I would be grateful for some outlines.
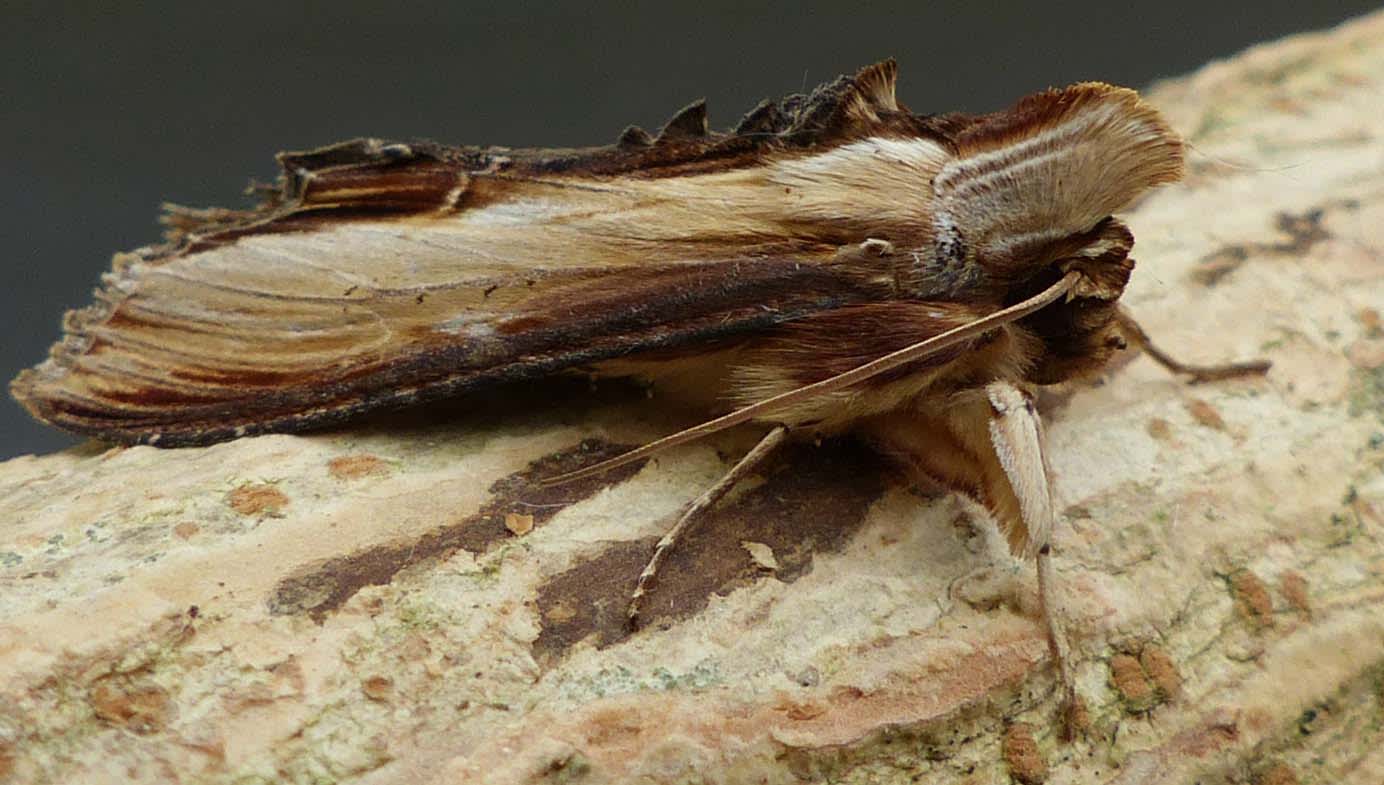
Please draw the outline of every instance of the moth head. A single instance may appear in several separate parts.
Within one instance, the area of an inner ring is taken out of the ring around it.
[[[945,163],[933,181],[936,210],[935,233],[939,260],[964,254],[990,281],[1019,283],[1077,268],[1087,277],[1082,289],[1092,295],[1118,296],[1128,272],[1132,235],[1111,215],[1127,207],[1155,186],[1179,180],[1183,171],[1183,142],[1159,114],[1133,91],[1100,83],[1085,83],[1031,95],[1007,111],[981,117],[964,126],[954,137],[955,156]]]

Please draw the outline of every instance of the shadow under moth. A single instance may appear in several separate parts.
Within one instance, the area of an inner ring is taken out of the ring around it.
[[[709,132],[704,103],[684,107],[656,135],[631,126],[610,146],[585,149],[518,149],[357,140],[279,157],[282,181],[249,210],[167,208],[165,243],[117,255],[92,305],[66,314],[65,336],[41,365],[21,373],[10,386],[14,397],[41,421],[104,440],[173,447],[336,424],[364,413],[562,373],[699,381],[714,402],[713,420],[555,481],[588,475],[715,431],[752,421],[765,436],[723,479],[690,504],[656,549],[633,594],[630,619],[677,535],[787,439],[854,432],[922,479],[970,497],[988,509],[1016,557],[1036,558],[1043,622],[1070,712],[1078,708],[1053,580],[1050,543],[1055,516],[1034,393],[1038,387],[1092,375],[1131,340],[1172,370],[1203,379],[1264,370],[1265,364],[1185,367],[1155,349],[1118,302],[1133,267],[1130,230],[1111,214],[1182,173],[1184,145],[1158,114],[1131,90],[1088,82],[1029,96],[993,114],[913,115],[895,97],[896,65],[887,60],[799,95],[760,103],[728,133]]]

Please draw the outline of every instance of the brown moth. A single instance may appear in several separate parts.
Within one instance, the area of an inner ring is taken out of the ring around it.
[[[1117,302],[1133,268],[1131,232],[1111,214],[1182,173],[1183,144],[1160,116],[1131,90],[1091,82],[1039,93],[993,115],[916,115],[895,100],[896,64],[887,60],[803,94],[760,103],[730,133],[709,133],[703,102],[682,109],[655,136],[631,126],[613,146],[575,150],[486,148],[358,140],[280,157],[282,183],[250,211],[169,209],[167,242],[116,256],[93,305],[66,315],[65,336],[46,361],[13,380],[12,395],[39,420],[105,440],[166,446],[199,445],[256,433],[303,430],[499,383],[573,372],[658,379],[682,378],[695,361],[726,415],[577,474],[588,474],[744,421],[761,423],[768,434],[721,482],[691,503],[655,552],[635,591],[630,617],[677,535],[786,439],[855,432],[926,479],[971,497],[990,511],[1016,556],[1036,557],[1045,628],[1070,708],[1077,705],[1054,598],[1049,543],[1055,518],[1034,389],[1095,373],[1128,340],[1153,348]],[[1168,368],[1203,378],[1264,370],[1262,363],[1196,369],[1153,353]]]

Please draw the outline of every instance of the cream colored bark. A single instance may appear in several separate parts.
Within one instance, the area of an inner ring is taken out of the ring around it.
[[[1384,137],[1384,13],[1330,31],[1269,44],[1154,89],[1149,95],[1193,144],[1188,182],[1155,195],[1131,215],[1140,263],[1126,300],[1161,345],[1199,363],[1266,356],[1276,364],[1267,379],[1188,387],[1141,357],[1048,406],[1050,452],[1063,516],[1056,538],[1081,691],[1092,710],[1087,740],[1059,743],[1053,673],[1034,615],[1033,568],[1006,561],[977,514],[954,499],[924,499],[893,483],[876,458],[845,446],[797,447],[784,468],[734,497],[672,556],[646,604],[650,627],[630,637],[623,629],[623,604],[657,534],[755,438],[750,431],[676,450],[605,481],[548,491],[525,483],[530,464],[572,465],[585,438],[636,444],[683,424],[640,396],[561,385],[520,398],[383,419],[331,435],[262,437],[193,450],[84,448],[0,464],[0,776],[19,782],[773,782],[1074,782],[1384,782]]]

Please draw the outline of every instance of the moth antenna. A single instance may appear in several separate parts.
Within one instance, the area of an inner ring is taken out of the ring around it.
[[[895,351],[838,375],[779,394],[692,427],[661,438],[615,457],[588,467],[541,480],[539,486],[547,487],[598,475],[640,459],[662,450],[699,439],[783,409],[815,396],[836,391],[898,367],[921,359],[1001,325],[1020,319],[1071,293],[1082,276],[1078,271],[1070,271],[1056,283],[1033,297],[961,326]]]
[[[1183,140],[1184,147],[1196,153],[1200,157],[1221,166],[1234,170],[1255,173],[1280,172],[1300,168],[1303,164],[1295,163],[1274,167],[1255,166],[1239,163],[1227,158],[1209,153],[1187,140]]]

